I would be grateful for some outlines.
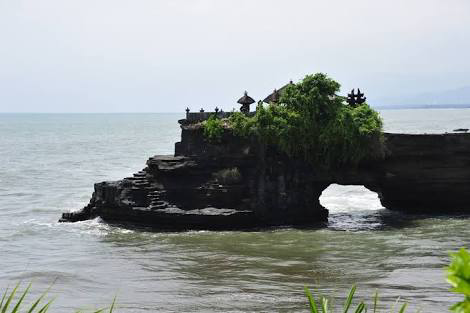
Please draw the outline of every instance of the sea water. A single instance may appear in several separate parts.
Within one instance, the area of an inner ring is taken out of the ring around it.
[[[305,230],[278,228],[259,231],[229,232],[195,231],[176,233],[162,233],[111,226],[98,219],[75,223],[57,223],[62,211],[77,210],[87,204],[95,182],[120,179],[142,169],[148,157],[157,154],[172,154],[181,134],[177,121],[184,114],[0,114],[0,290],[20,282],[33,282],[31,299],[44,291],[53,283],[49,297],[56,297],[50,312],[73,312],[77,309],[89,310],[110,305],[115,295],[119,312],[307,312],[308,308],[303,289],[306,284],[318,295],[328,295],[336,305],[340,306],[352,284],[358,284],[358,298],[371,302],[374,292],[379,290],[381,306],[390,307],[398,298],[409,303],[413,313],[420,307],[426,312],[443,312],[460,297],[449,292],[444,269],[449,260],[449,252],[470,245],[470,216],[412,215],[389,211],[381,207],[376,194],[360,186],[330,186],[319,200],[331,211],[327,228]],[[390,110],[382,111],[386,132],[431,133],[449,132],[456,128],[470,128],[470,110]]]

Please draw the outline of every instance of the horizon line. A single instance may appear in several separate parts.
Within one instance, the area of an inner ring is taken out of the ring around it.
[[[137,112],[127,111],[129,112],[0,112],[0,114],[6,115],[9,114],[19,114],[17,115],[24,114],[179,114],[184,115],[187,113],[185,112]],[[399,110],[414,109],[418,110],[427,109],[469,109],[470,105],[454,106],[446,106],[438,105],[432,106],[428,105],[418,106],[388,106],[379,106],[375,107],[371,107],[378,110]],[[209,113],[211,111],[205,111]]]
[[[4,112],[0,111],[0,114],[187,114],[183,111],[184,112],[149,112],[143,112],[145,111],[139,112],[126,111],[120,112],[59,112],[61,111],[55,112],[54,111],[48,112]]]

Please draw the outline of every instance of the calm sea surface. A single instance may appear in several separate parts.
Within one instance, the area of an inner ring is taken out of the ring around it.
[[[102,223],[99,219],[71,224],[56,223],[62,211],[81,208],[88,202],[95,182],[120,179],[143,168],[148,157],[155,154],[172,154],[180,133],[177,121],[183,114],[0,114],[0,290],[19,281],[33,282],[33,294],[37,295],[55,281],[49,296],[57,297],[50,312],[71,312],[76,309],[88,310],[109,305],[116,294],[119,307],[118,312],[307,312],[307,305],[303,290],[304,284],[322,294],[332,295],[337,305],[353,283],[358,283],[358,295],[370,302],[375,289],[379,289],[382,304],[389,307],[398,296],[411,303],[412,313],[421,306],[424,312],[445,312],[451,303],[460,298],[449,293],[443,268],[449,260],[448,252],[470,244],[470,216],[446,216],[410,215],[387,211],[380,206],[377,195],[360,186],[331,186],[322,194],[321,203],[331,211],[328,228],[313,230],[299,230],[283,228],[252,232],[206,232],[160,233],[123,229]],[[430,133],[450,131],[456,128],[470,128],[470,110],[382,110],[386,131],[412,133],[425,132]]]

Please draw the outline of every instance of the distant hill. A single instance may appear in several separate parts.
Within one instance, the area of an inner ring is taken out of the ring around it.
[[[461,88],[437,92],[432,92],[400,97],[379,99],[374,107],[379,108],[470,108],[470,86],[466,86]]]

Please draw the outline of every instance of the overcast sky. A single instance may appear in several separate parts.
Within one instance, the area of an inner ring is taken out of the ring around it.
[[[217,106],[229,111],[246,89],[254,99],[263,98],[273,90],[291,80],[297,81],[309,73],[325,72],[342,84],[343,92],[357,86],[365,91],[371,105],[380,104],[380,98],[456,88],[470,85],[470,1],[466,0],[356,0],[283,0],[22,0],[0,0],[0,112],[181,112],[188,106],[194,110],[201,108],[212,109]]]

